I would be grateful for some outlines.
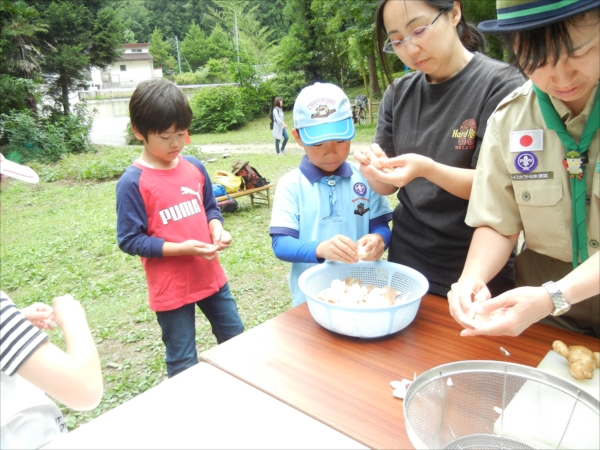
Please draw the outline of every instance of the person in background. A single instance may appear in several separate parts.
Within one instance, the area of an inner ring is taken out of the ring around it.
[[[498,106],[489,123],[475,177],[466,223],[476,229],[462,274],[448,295],[451,315],[465,328],[461,335],[517,335],[537,321],[593,336],[600,337],[600,174],[600,103],[598,85],[600,74],[600,4],[599,0],[547,1],[542,12],[538,7],[539,2],[498,0],[497,5],[498,20],[481,22],[481,31],[501,34],[508,49],[515,54],[515,63],[530,80]],[[491,299],[488,283],[507,259],[521,231],[524,231],[525,249],[518,255],[515,263],[517,288]],[[473,314],[492,314],[493,320],[486,323],[472,323]]]
[[[48,398],[47,394],[69,407],[78,410],[89,410],[95,408],[102,398],[103,383],[98,353],[81,304],[68,295],[53,298],[52,307],[39,302],[19,310],[8,296],[0,291],[0,391],[1,396],[0,443],[2,449],[23,448],[39,448],[49,443],[59,434],[68,432],[61,410]],[[36,184],[39,178],[32,169],[7,160],[0,154],[0,178],[9,177]],[[65,336],[66,352],[49,342],[45,330],[60,326]]]
[[[388,86],[379,109],[376,133],[373,143],[363,154],[354,154],[361,164],[360,169],[373,189],[381,195],[397,194],[399,201],[393,216],[392,239],[387,260],[414,268],[428,279],[430,292],[445,297],[462,270],[474,230],[464,223],[473,179],[488,118],[501,100],[524,82],[522,76],[507,64],[487,57],[481,53],[486,45],[483,36],[463,15],[462,1],[442,0],[382,0],[378,6],[376,17],[380,58],[391,81],[385,53],[394,53],[412,70]],[[490,289],[499,293],[514,287],[514,273],[511,259],[490,284]]]
[[[283,101],[281,97],[276,97],[273,102],[272,114],[273,126],[272,135],[275,140],[275,146],[277,154],[283,154],[287,143],[289,138],[287,130],[287,126],[284,121],[283,105]],[[280,149],[280,142],[283,138],[283,141]]]
[[[218,261],[217,252],[230,246],[232,238],[223,227],[223,219],[216,202],[210,178],[204,166],[198,159],[180,154],[184,146],[185,132],[192,121],[192,113],[186,98],[177,86],[166,80],[159,79],[139,83],[130,100],[130,116],[133,133],[144,145],[141,155],[125,171],[116,186],[117,236],[120,249],[129,254],[141,257],[147,279],[150,309],[156,313],[166,351],[166,365],[169,378],[198,363],[196,344],[195,305],[203,312],[211,324],[213,333],[219,344],[242,333],[244,328],[223,269]]]
[[[305,154],[298,168],[282,176],[277,185],[269,230],[275,256],[284,261],[291,262],[290,283],[293,307],[307,301],[298,284],[298,279],[305,270],[326,260],[354,263],[359,260],[372,261],[379,259],[389,244],[391,234],[388,224],[392,216],[392,211],[387,199],[374,192],[356,166],[346,162],[355,132],[349,99],[339,87],[326,83],[317,83],[302,89],[294,104],[294,128],[292,133],[297,142],[304,148]]]

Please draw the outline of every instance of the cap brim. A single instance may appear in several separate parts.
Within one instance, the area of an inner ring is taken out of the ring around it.
[[[0,174],[23,181],[30,183],[39,183],[39,177],[37,173],[32,169],[26,166],[21,165],[14,162],[3,158],[0,162]]]
[[[500,24],[498,20],[489,20],[481,22],[477,25],[479,30],[484,33],[494,33],[498,34],[507,33],[526,31],[550,25],[599,7],[599,3],[594,2],[582,5],[556,17],[550,17],[543,19],[537,19],[526,22],[507,24]]]
[[[351,140],[355,135],[355,128],[352,119],[348,118],[340,121],[312,126],[299,129],[298,131],[303,144],[310,146],[333,140],[339,141],[346,140]]]

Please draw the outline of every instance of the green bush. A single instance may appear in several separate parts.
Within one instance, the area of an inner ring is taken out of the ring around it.
[[[8,114],[12,110],[27,110],[31,108],[33,104],[37,101],[35,97],[37,86],[32,80],[28,79],[18,78],[5,74],[0,74],[0,113]]]
[[[89,152],[94,150],[90,140],[90,132],[92,124],[92,116],[87,110],[84,103],[75,105],[73,114],[65,115],[55,112],[48,117],[34,118],[29,111],[11,111],[7,114],[0,114],[0,140],[9,143],[2,149],[9,159],[19,162],[26,162],[36,160],[42,163],[57,162],[64,154]]]
[[[273,97],[277,96],[282,98],[284,106],[284,109],[290,109],[292,108],[296,98],[299,93],[307,84],[305,76],[302,72],[287,72],[285,73],[279,73],[273,78],[266,83],[270,85],[270,88],[273,93]]]
[[[208,79],[209,73],[209,68],[205,67],[201,67],[195,72],[185,72],[181,74],[174,74],[173,76],[174,82],[178,85],[185,85],[206,84]]]
[[[251,85],[241,87],[240,90],[242,106],[247,121],[250,121],[269,112],[274,94],[271,84],[263,83],[256,87]]]
[[[243,110],[242,101],[242,97],[239,88],[232,86],[217,86],[219,87],[205,88],[198,91],[190,100],[190,105],[194,116],[190,128],[191,132],[208,133],[217,133],[226,131],[243,125],[247,120]]]

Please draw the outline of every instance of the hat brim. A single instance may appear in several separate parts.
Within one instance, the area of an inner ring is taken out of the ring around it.
[[[501,24],[499,20],[489,20],[478,23],[478,28],[482,33],[499,34],[526,31],[542,27],[556,23],[591,10],[600,7],[600,3],[596,2],[591,2],[565,12],[561,15],[542,19],[534,19],[530,21],[525,21],[520,23],[508,24]]]
[[[355,128],[351,117],[340,121],[312,126],[299,129],[298,132],[303,144],[310,146],[333,140],[340,141],[351,140],[355,135]]]
[[[23,181],[30,183],[39,183],[39,177],[37,173],[32,169],[26,166],[21,165],[7,159],[2,159],[0,162],[0,174]]]

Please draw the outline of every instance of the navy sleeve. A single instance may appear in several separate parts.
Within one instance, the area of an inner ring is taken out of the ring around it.
[[[384,240],[385,250],[389,247],[391,240],[392,233],[387,223],[384,222],[371,226],[369,230],[371,234],[377,234],[381,235]]]
[[[314,241],[302,241],[293,237],[285,235],[272,235],[272,246],[275,256],[279,259],[288,262],[297,263],[295,262],[306,263],[321,263],[325,261],[323,258],[317,258],[316,253],[316,249],[320,242]]]
[[[139,190],[139,181],[142,170],[131,165],[118,181],[116,189],[117,233],[118,244],[120,249],[128,254],[151,258],[162,257],[162,248],[165,240],[160,238],[147,235],[148,225],[148,221],[146,209]]]
[[[204,206],[207,218],[207,223],[214,219],[219,219],[223,224],[224,220],[216,202],[212,185],[211,179],[201,161],[194,157],[185,155],[184,159],[198,168],[204,176],[205,180],[203,191]]]

